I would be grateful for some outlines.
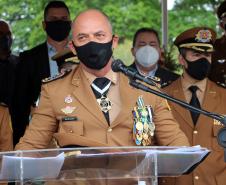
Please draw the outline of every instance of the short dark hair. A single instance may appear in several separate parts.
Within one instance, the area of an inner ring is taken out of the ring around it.
[[[55,1],[50,1],[46,6],[44,10],[44,17],[45,21],[48,13],[48,10],[51,8],[65,8],[70,16],[70,12],[69,9],[66,4],[62,1],[54,0]]]
[[[135,46],[136,40],[139,34],[142,33],[149,32],[147,33],[152,33],[156,36],[159,43],[160,45],[160,41],[158,33],[155,29],[151,28],[149,28],[143,27],[145,28],[141,28],[137,30],[133,38],[133,48]]]

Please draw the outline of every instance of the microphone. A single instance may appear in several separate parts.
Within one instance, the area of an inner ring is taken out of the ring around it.
[[[134,80],[138,79],[139,80],[144,82],[152,86],[156,86],[156,84],[153,79],[152,81],[150,78],[149,78],[139,74],[140,73],[136,71],[129,67],[125,66],[123,62],[119,59],[116,59],[115,61],[114,59],[111,66],[113,71],[116,72],[121,72],[125,74],[127,76],[133,79]]]

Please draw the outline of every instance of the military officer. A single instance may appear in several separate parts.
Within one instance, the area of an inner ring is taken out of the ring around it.
[[[164,87],[170,84],[171,82],[176,80],[176,79],[180,76],[159,65],[162,59],[162,50],[160,46],[160,41],[159,36],[157,31],[151,28],[139,28],[134,35],[133,41],[133,45],[131,49],[132,54],[135,58],[134,63],[130,65],[130,67],[136,70],[141,74],[148,77],[155,77],[159,78],[159,83],[160,83],[162,87]]]
[[[220,5],[217,10],[217,15],[219,20],[219,24],[220,26],[224,31],[224,33],[221,38],[216,39],[214,46],[214,51],[212,55],[212,65],[209,77],[210,79],[218,84],[223,87],[226,88],[226,46],[226,1],[223,1]]]
[[[204,27],[196,27],[185,31],[177,37],[174,43],[179,48],[179,61],[183,68],[184,69],[183,74],[180,78],[164,89],[168,94],[176,98],[191,104],[193,106],[204,109],[210,112],[214,112],[222,114],[226,114],[226,108],[225,104],[226,98],[226,93],[225,89],[210,81],[207,77],[211,62],[211,52],[213,52],[213,44],[217,35],[212,29]],[[218,131],[223,127],[221,123],[208,117],[196,113],[192,113],[184,108],[174,103],[170,103],[171,108],[174,116],[178,122],[181,128],[185,133],[189,139],[191,145],[200,145],[211,150],[210,154],[205,161],[198,166],[191,174],[182,176],[175,179],[163,179],[160,184],[189,185],[223,185],[226,181],[226,164],[224,161],[224,154],[223,149],[218,145],[217,138]]]
[[[72,26],[73,40],[70,45],[72,51],[77,53],[80,63],[79,67],[67,74],[66,73],[57,79],[50,82],[45,83],[42,87],[40,102],[38,107],[34,113],[30,124],[24,135],[17,144],[16,149],[25,150],[46,148],[52,137],[54,137],[60,147],[83,146],[121,146],[152,145],[157,143],[157,145],[188,146],[189,142],[184,134],[179,128],[179,126],[174,119],[164,99],[135,89],[129,86],[127,78],[121,74],[115,73],[111,70],[112,56],[113,49],[117,46],[118,41],[118,37],[112,34],[112,27],[110,22],[106,15],[99,11],[94,9],[90,9],[80,13],[75,19]],[[149,128],[148,132],[143,128]]]

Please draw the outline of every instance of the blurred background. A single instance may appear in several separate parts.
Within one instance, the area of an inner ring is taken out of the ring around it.
[[[120,58],[128,65],[134,61],[130,51],[132,44],[132,38],[135,31],[141,27],[151,27],[159,31],[160,39],[162,34],[161,27],[162,16],[161,9],[161,0],[65,0],[65,2],[68,6],[70,10],[72,19],[81,11],[88,8],[97,8],[105,12],[110,18],[112,22],[115,34],[119,35],[120,39],[119,47],[114,52],[115,58]],[[177,59],[175,58],[177,50],[172,45],[173,41],[177,35],[186,29],[195,26],[207,26],[216,30],[219,36],[221,35],[221,31],[219,28],[215,11],[222,0],[167,0],[168,8],[168,43],[166,56],[168,63],[168,67],[179,73],[180,71],[179,66],[177,66]],[[45,33],[42,29],[43,12],[45,5],[50,1],[46,0],[0,0],[0,7],[1,19],[4,19],[10,23],[14,38],[13,49],[13,53],[17,54],[22,51],[29,49],[43,42],[45,38]]]

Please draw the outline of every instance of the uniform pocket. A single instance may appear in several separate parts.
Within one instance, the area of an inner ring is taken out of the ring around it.
[[[212,146],[213,150],[217,151],[221,151],[224,149],[218,144],[217,137],[218,133],[221,128],[223,128],[223,126],[219,125],[213,125],[213,131]]]
[[[72,133],[82,136],[84,135],[83,121],[62,121],[61,123],[60,121],[59,128],[59,133]]]

